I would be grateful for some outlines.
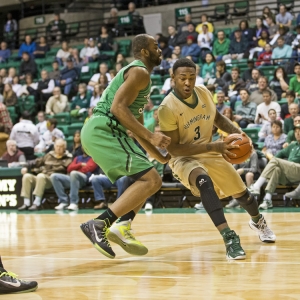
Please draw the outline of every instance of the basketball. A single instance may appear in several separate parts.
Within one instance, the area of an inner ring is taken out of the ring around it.
[[[224,140],[225,141],[226,141],[231,137],[235,136],[237,138],[231,142],[231,145],[237,145],[241,146],[237,149],[234,149],[228,150],[232,153],[236,154],[236,157],[230,157],[230,161],[229,161],[223,156],[225,160],[233,164],[239,164],[243,162],[248,159],[251,155],[252,149],[249,138],[246,136],[241,135],[243,134],[232,134],[227,136]]]

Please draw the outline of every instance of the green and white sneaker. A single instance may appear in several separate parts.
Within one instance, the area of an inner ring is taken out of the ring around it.
[[[263,209],[265,210],[273,207],[272,200],[263,199],[263,202],[259,205],[259,209]]]
[[[226,257],[229,259],[238,260],[242,260],[246,258],[246,254],[242,248],[240,243],[240,239],[238,235],[234,232],[236,231],[231,230],[223,235],[222,234],[223,238],[226,248]]]

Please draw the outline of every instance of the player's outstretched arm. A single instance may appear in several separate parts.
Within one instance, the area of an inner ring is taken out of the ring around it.
[[[223,131],[229,134],[238,133],[238,134],[242,134],[243,132],[232,123],[232,121],[223,115],[221,115],[216,109],[216,114],[214,122],[214,125]]]

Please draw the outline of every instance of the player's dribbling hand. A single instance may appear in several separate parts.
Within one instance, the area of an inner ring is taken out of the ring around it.
[[[162,149],[166,149],[169,144],[170,144],[171,140],[171,138],[159,132],[154,132],[156,133],[153,133],[151,138],[150,139],[150,143],[156,147],[158,147]]]
[[[231,145],[231,142],[235,140],[237,138],[233,136],[234,137],[228,137],[226,141],[224,141],[224,140],[211,143],[212,147],[212,150],[223,155],[225,158],[230,160],[230,156],[231,157],[233,158],[237,156],[229,150],[233,149],[239,148],[239,145]],[[222,138],[223,140],[223,137]]]

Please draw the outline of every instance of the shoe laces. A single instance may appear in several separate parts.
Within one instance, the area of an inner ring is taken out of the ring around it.
[[[124,232],[125,237],[131,239],[135,240],[134,236],[133,235],[133,230],[131,228],[131,220],[129,220],[129,222],[125,231]]]
[[[7,276],[12,278],[13,279],[17,279],[18,275],[12,272],[6,272],[8,271],[0,273],[0,277]]]
[[[103,240],[104,244],[105,242],[111,249],[111,246],[107,238],[107,235],[109,227],[108,228],[107,223],[104,219],[103,221],[105,225],[102,230]]]
[[[265,235],[269,235],[273,234],[273,233],[267,225],[265,219],[262,217],[257,224],[258,225],[258,229],[262,231]]]
[[[242,247],[241,249],[239,238],[234,231],[232,231],[228,232],[225,236],[225,238],[227,241],[232,240],[232,244],[231,242],[230,246],[234,251],[242,250]]]

